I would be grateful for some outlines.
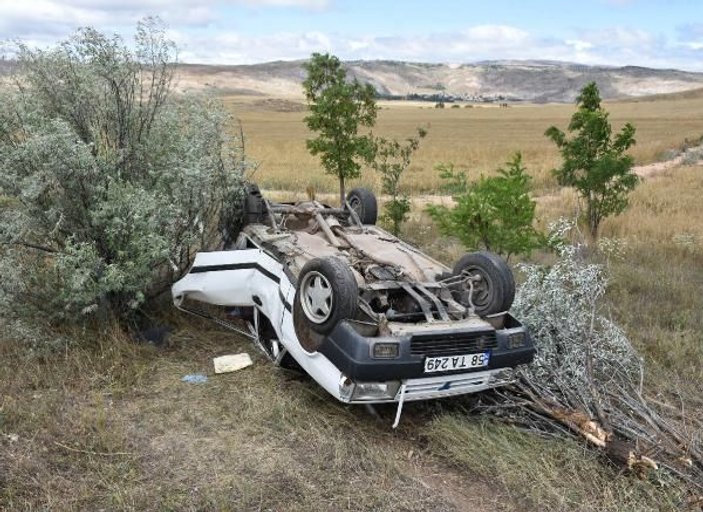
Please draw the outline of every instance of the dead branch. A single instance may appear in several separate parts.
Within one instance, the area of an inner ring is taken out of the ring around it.
[[[653,471],[663,471],[679,479],[697,496],[703,495],[703,425],[686,410],[683,400],[676,406],[646,397],[644,368],[641,359],[621,329],[601,313],[600,303],[607,286],[600,267],[583,262],[576,247],[562,246],[559,261],[551,267],[523,266],[526,279],[515,300],[514,309],[517,315],[527,323],[536,341],[538,353],[533,364],[518,372],[516,383],[488,396],[479,407],[480,411],[494,414],[503,420],[540,434],[574,437],[601,451],[614,464],[643,479]]]

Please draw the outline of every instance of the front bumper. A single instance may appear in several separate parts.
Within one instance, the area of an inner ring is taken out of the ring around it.
[[[347,396],[340,394],[340,400],[350,404],[386,403],[399,402],[402,398],[404,402],[435,399],[474,393],[508,384],[513,381],[513,369],[479,371],[472,373],[462,373],[402,380],[384,383],[385,384],[394,384],[393,393],[387,396],[371,396],[359,397],[351,394]]]
[[[419,380],[426,382],[436,377],[442,382],[447,382],[447,376],[476,377],[483,375],[489,376],[499,370],[511,368],[532,362],[536,350],[529,334],[517,320],[511,318],[512,324],[510,329],[496,329],[496,346],[489,349],[491,353],[488,366],[471,370],[440,372],[428,374],[424,372],[425,355],[412,353],[411,346],[412,333],[401,337],[377,338],[368,338],[361,335],[346,321],[341,321],[324,340],[318,351],[326,357],[347,377],[357,382],[378,382],[398,380]],[[399,358],[391,359],[374,359],[371,355],[370,347],[373,342],[394,341],[400,344]],[[508,336],[517,331],[525,333],[525,340],[522,346],[515,348],[508,348]],[[467,382],[466,393],[473,386]],[[474,385],[479,389],[485,382]]]

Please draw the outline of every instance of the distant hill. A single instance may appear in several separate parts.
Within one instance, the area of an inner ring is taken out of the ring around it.
[[[436,101],[519,102],[545,103],[550,102],[573,102],[580,88],[590,81],[597,81],[604,99],[624,99],[661,94],[682,93],[703,88],[703,74],[669,69],[656,69],[632,66],[619,67],[595,66],[549,61],[485,61],[472,64],[439,64],[392,61],[352,61],[344,63],[350,76],[373,85],[382,97]],[[216,93],[264,96],[293,99],[302,99],[301,84],[305,77],[302,61],[277,61],[252,65],[219,65],[179,64],[176,85],[181,90],[210,90]],[[0,76],[8,74],[15,66],[13,62],[0,59]]]
[[[552,61],[486,61],[473,64],[437,64],[390,61],[350,61],[345,64],[350,75],[373,85],[380,95],[393,98],[435,99],[481,101],[573,102],[580,88],[589,81],[596,81],[605,99],[631,98],[657,94],[667,94],[703,88],[703,74],[669,69],[655,69],[632,66],[618,67],[594,66]],[[303,61],[278,61],[253,65],[223,66],[183,64],[179,66],[179,87],[186,89],[210,88],[221,92],[297,98],[302,97],[301,84],[305,76]]]

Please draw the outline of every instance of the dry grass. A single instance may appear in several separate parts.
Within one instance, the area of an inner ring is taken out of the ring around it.
[[[604,221],[603,236],[624,238],[634,241],[648,243],[656,242],[663,245],[670,245],[694,252],[700,252],[703,245],[703,214],[700,207],[700,192],[703,188],[703,165],[683,166],[672,169],[663,174],[648,180],[637,188],[630,198],[630,208],[622,215]]]
[[[418,447],[412,425],[398,433],[390,431],[390,416],[378,423],[362,408],[344,406],[331,399],[310,378],[276,369],[252,351],[252,346],[227,333],[198,322],[178,329],[168,350],[133,344],[117,331],[93,343],[84,340],[80,346],[45,358],[28,353],[24,347],[9,343],[0,344],[3,360],[0,381],[0,510],[331,510],[459,510],[455,497],[431,482],[436,475],[455,478],[476,494],[466,504],[494,501],[486,484],[472,483]],[[232,374],[216,376],[211,371],[211,356],[245,350],[255,354],[255,367]],[[197,372],[207,373],[211,379],[203,385],[180,382],[182,375]]]
[[[83,340],[78,346],[46,356],[29,353],[23,346],[5,342],[0,347],[4,365],[0,369],[0,509],[5,510],[353,510],[434,511],[531,510],[640,510],[669,508],[674,489],[660,493],[656,483],[643,483],[615,473],[581,445],[557,440],[542,440],[465,414],[468,398],[408,404],[400,429],[391,431],[392,406],[378,408],[383,419],[374,419],[364,408],[340,405],[306,376],[274,368],[246,342],[204,323],[189,321],[190,325],[180,322],[170,347],[163,349],[134,344],[116,330],[95,341]],[[244,350],[254,355],[255,366],[232,374],[212,375],[211,357]],[[198,372],[210,376],[206,384],[181,383],[182,375]]]
[[[102,334],[72,333],[77,345],[43,355],[6,340],[0,344],[0,510],[552,510],[671,510],[680,506],[679,490],[660,473],[647,483],[617,472],[593,452],[574,442],[537,438],[465,413],[470,398],[408,404],[398,432],[390,429],[393,407],[379,407],[382,419],[376,420],[360,407],[342,406],[307,377],[273,368],[245,342],[206,323],[178,316],[169,319],[177,328],[170,347],[161,349],[134,344],[117,330]],[[603,236],[625,240],[625,258],[608,260],[613,277],[608,299],[613,315],[644,354],[650,371],[646,392],[685,410],[691,430],[703,419],[703,347],[700,335],[700,313],[703,309],[703,211],[699,206],[703,167],[676,168],[639,186],[633,195],[628,212],[603,224]],[[540,134],[551,123],[565,124],[572,107],[547,106],[504,109],[405,109],[395,106],[381,112],[380,130],[402,135],[430,117],[434,126],[412,188],[425,191],[435,187],[430,170],[435,161],[455,159],[489,170],[507,156],[515,136],[536,170],[540,161],[546,170],[555,154]],[[306,159],[301,113],[248,111],[237,107],[249,136],[249,153],[264,161],[258,177],[268,187],[305,187],[315,174],[319,187],[327,187],[313,159]],[[640,158],[646,159],[702,129],[692,118],[700,115],[701,98],[686,96],[656,104],[633,102],[610,105],[615,120],[631,118],[640,128]],[[406,228],[407,237],[447,263],[454,261],[464,249],[438,237],[419,208]],[[211,357],[242,351],[254,354],[255,366],[236,373],[212,376]],[[572,193],[560,192],[539,200],[540,224],[574,211],[576,203]],[[181,376],[197,372],[209,374],[209,382],[199,385],[182,383]]]
[[[467,420],[464,416],[447,414],[438,418],[427,427],[431,450],[441,453],[461,470],[479,473],[489,478],[502,488],[511,500],[523,503],[524,510],[598,511],[611,510],[635,512],[677,510],[682,498],[679,489],[660,475],[652,475],[649,482],[623,478],[614,467],[608,465],[593,451],[576,442],[539,438],[532,434],[521,432],[512,427],[474,418]]]
[[[539,192],[555,188],[549,170],[559,164],[559,156],[554,146],[543,134],[550,125],[565,128],[574,109],[574,105],[526,105],[503,108],[492,106],[477,106],[473,108],[438,109],[397,102],[383,104],[375,131],[381,135],[401,138],[411,136],[416,126],[429,126],[429,132],[403,180],[404,189],[413,194],[438,191],[439,180],[434,168],[437,163],[448,162],[467,166],[473,176],[491,172],[507,160],[513,151],[521,151],[529,171],[535,178],[535,184]],[[248,155],[261,164],[255,178],[263,187],[284,190],[304,190],[310,183],[320,191],[333,192],[337,185],[331,177],[323,175],[318,159],[308,155],[304,140],[310,136],[302,120],[306,112],[279,111],[292,109],[268,108],[265,102],[239,97],[224,97],[225,105],[241,120],[246,137]],[[632,152],[638,163],[648,163],[663,157],[666,151],[679,146],[686,138],[697,139],[703,134],[703,95],[676,95],[671,98],[607,103],[615,128],[628,120],[637,127],[637,144]],[[367,171],[362,180],[379,189],[378,178]]]
[[[659,368],[671,386],[664,386],[670,391],[689,390],[684,395],[691,398],[703,396],[703,346],[701,342],[700,323],[703,306],[703,211],[700,207],[700,192],[703,188],[703,165],[675,168],[665,174],[647,181],[636,190],[631,199],[631,207],[621,216],[607,220],[603,227],[603,235],[624,240],[626,249],[623,258],[612,261],[614,281],[611,293],[613,308],[619,321],[624,324],[643,350],[653,367]],[[697,399],[699,408],[703,402]]]

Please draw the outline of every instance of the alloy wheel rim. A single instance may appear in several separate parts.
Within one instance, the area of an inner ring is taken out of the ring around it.
[[[333,293],[331,285],[328,279],[322,273],[315,271],[311,271],[305,277],[301,285],[301,304],[306,317],[311,321],[317,324],[321,324],[328,320],[332,313],[333,297]]]

